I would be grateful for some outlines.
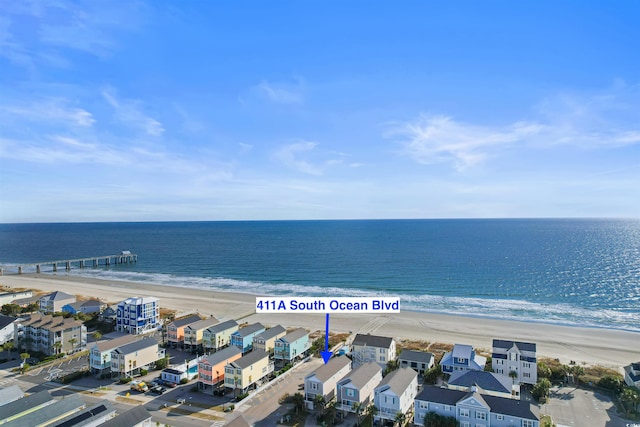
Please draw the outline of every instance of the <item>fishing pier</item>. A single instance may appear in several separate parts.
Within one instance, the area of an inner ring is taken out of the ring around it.
[[[90,266],[95,268],[101,266],[109,266],[113,264],[127,264],[137,262],[137,255],[127,251],[122,251],[120,254],[83,258],[61,260],[33,263],[29,263],[14,265],[4,265],[0,266],[0,276],[3,275],[5,270],[17,271],[18,274],[23,274],[24,271],[34,269],[36,273],[41,273],[43,267],[51,266],[53,272],[57,272],[60,267],[64,266],[65,270],[68,271],[73,267],[84,268]]]

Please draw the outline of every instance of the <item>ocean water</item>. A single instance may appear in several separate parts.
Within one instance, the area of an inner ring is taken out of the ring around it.
[[[74,269],[70,274],[112,280],[125,280],[208,289],[274,295],[320,296],[400,296],[403,309],[588,326],[615,328],[640,331],[640,220],[534,219],[502,220],[399,220],[105,223],[43,224],[0,224],[0,264],[7,265],[114,254],[127,249],[138,255],[138,263]]]

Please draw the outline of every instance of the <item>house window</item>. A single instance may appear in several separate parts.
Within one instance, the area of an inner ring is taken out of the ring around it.
[[[509,360],[513,361],[517,361],[517,353],[510,353],[509,356]]]
[[[316,383],[310,383],[310,386],[311,390],[317,390],[318,388],[318,384]]]
[[[486,420],[486,413],[484,412],[476,412],[476,419],[481,420]]]
[[[385,362],[385,356],[381,356],[380,359],[381,362]]]
[[[354,397],[355,395],[355,390],[351,389],[346,389],[346,396],[349,397]]]
[[[504,420],[504,416],[501,414],[496,414],[496,419],[499,420]]]
[[[381,348],[379,350],[380,354],[384,354],[385,353],[385,349]]]
[[[534,427],[534,424],[532,420],[522,420],[522,427]]]
[[[444,405],[445,412],[446,411],[452,411],[453,409],[453,407],[449,405]]]
[[[532,377],[531,376],[531,374],[526,372],[524,374],[523,372],[523,377],[528,378]]]
[[[470,427],[470,426],[469,422],[461,421],[460,423],[460,427]]]
[[[420,409],[428,409],[429,407],[429,403],[427,402],[420,401],[419,406]]]
[[[460,408],[460,416],[463,417],[469,417],[469,409],[464,408]]]

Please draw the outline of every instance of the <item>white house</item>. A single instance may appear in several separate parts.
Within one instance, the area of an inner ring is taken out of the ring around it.
[[[351,360],[345,356],[341,356],[330,359],[328,362],[306,376],[304,380],[304,395],[306,404],[309,410],[313,410],[316,396],[322,396],[326,404],[334,400],[337,382],[347,375],[351,369]]]
[[[10,316],[0,315],[0,346],[7,342],[12,340],[14,336],[14,323],[19,319],[15,317]]]
[[[537,370],[536,343],[530,343],[493,339],[492,349],[492,368],[494,372],[508,376],[512,378],[514,383],[524,383],[534,385],[537,381]]]
[[[125,335],[114,339],[106,340],[92,344],[89,349],[89,361],[90,371],[95,375],[103,375],[111,373],[111,352],[119,347],[133,342],[138,340],[138,337],[131,335]]]
[[[453,350],[450,352],[445,353],[440,363],[443,373],[450,373],[463,370],[474,370],[483,371],[486,364],[486,358],[482,356],[478,356],[470,345],[455,344]]]
[[[404,349],[398,357],[398,367],[409,367],[416,371],[419,375],[423,375],[434,366],[434,355],[429,352],[417,351]]]
[[[364,334],[357,334],[352,343],[352,353],[353,366],[356,367],[369,362],[376,362],[383,368],[391,361],[396,359],[396,344],[393,338]]]
[[[633,363],[629,365],[624,367],[625,374],[624,379],[626,384],[632,387],[636,387],[640,388],[640,362],[636,363]]]
[[[73,295],[68,294],[60,291],[57,291],[50,294],[44,296],[40,298],[39,302],[40,306],[40,311],[44,314],[50,314],[62,311],[62,307],[68,304],[75,303],[77,298]]]
[[[379,386],[375,388],[374,395],[374,404],[380,410],[374,419],[384,421],[393,421],[398,413],[408,414],[414,404],[414,400],[416,396],[418,387],[417,372],[410,368],[399,368],[386,376],[382,381]]]
[[[465,391],[448,389],[432,386],[425,386],[421,393],[415,398],[415,406],[414,425],[423,425],[425,416],[431,411],[443,416],[455,418],[461,427],[489,426],[494,427],[539,427],[539,412],[537,406],[525,401],[482,394],[476,389]]]
[[[356,368],[344,378],[337,383],[336,388],[337,409],[348,412],[355,412],[356,405],[360,405],[362,409],[366,408],[369,404],[373,403],[375,387],[382,381],[382,369],[376,362],[370,362]]]

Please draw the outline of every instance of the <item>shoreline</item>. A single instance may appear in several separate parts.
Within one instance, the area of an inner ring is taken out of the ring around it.
[[[640,342],[640,333],[621,329],[610,329],[602,327],[563,325],[547,323],[541,320],[516,320],[498,319],[471,315],[404,310],[398,314],[378,316],[370,314],[331,314],[331,331],[368,333],[401,339],[422,340],[431,342],[470,344],[476,348],[490,351],[493,338],[537,343],[538,356],[560,359],[563,364],[573,360],[579,363],[601,365],[621,370],[622,366],[640,360],[640,350],[631,350],[633,343]],[[25,274],[0,277],[0,284],[14,288],[24,288],[46,292],[60,291],[92,298],[98,298],[110,304],[135,296],[152,296],[159,298],[160,307],[176,311],[176,315],[195,311],[204,316],[212,315],[220,320],[239,319],[252,323],[258,321],[268,325],[281,324],[286,327],[304,327],[312,331],[324,331],[325,319],[324,314],[287,313],[255,314],[255,297],[262,296],[257,288],[255,294],[229,292],[137,282],[96,279],[70,275]]]

